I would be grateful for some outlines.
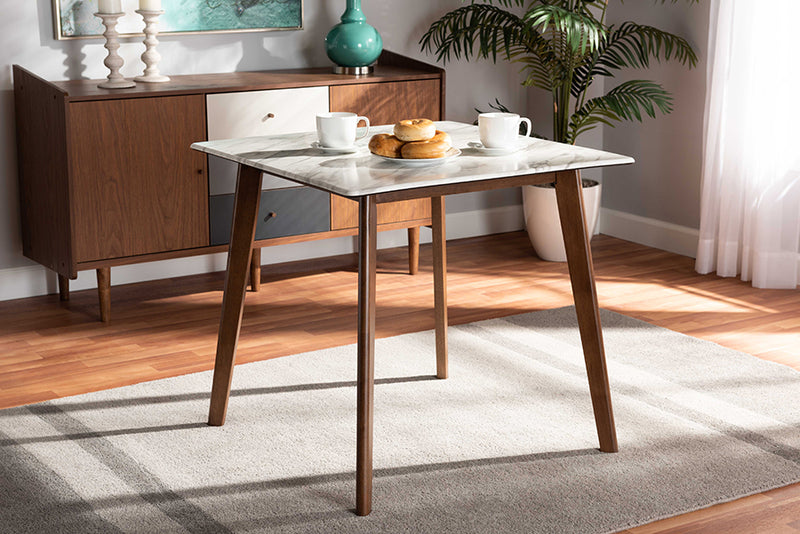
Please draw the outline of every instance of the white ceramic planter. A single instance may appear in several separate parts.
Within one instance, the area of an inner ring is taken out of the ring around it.
[[[566,262],[566,256],[556,198],[555,189],[551,187],[523,186],[523,202],[525,223],[529,238],[537,255],[545,261]],[[594,231],[599,214],[601,191],[601,184],[592,180],[583,180],[584,185],[582,189],[583,196],[584,216],[586,221],[590,239]]]

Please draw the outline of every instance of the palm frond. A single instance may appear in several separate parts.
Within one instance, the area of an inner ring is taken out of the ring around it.
[[[522,82],[524,86],[534,86],[545,90],[551,92],[558,83],[559,73],[559,68],[555,66],[554,61],[543,61],[538,57],[528,56],[530,57],[522,57],[516,60],[523,65],[522,70],[526,80]]]
[[[471,4],[447,13],[432,24],[420,40],[421,50],[428,51],[436,50],[437,61],[448,61],[455,59],[478,57],[490,59],[496,62],[498,52],[504,52],[508,60],[513,51],[521,47],[525,48],[528,36],[525,24],[520,17],[501,8],[486,4]]]
[[[480,3],[488,4],[492,4],[497,3],[497,4],[508,8],[513,7],[522,7],[526,4],[526,0],[484,0]],[[471,3],[474,4],[479,0],[472,0]]]
[[[649,68],[651,59],[668,61],[673,59],[684,65],[695,67],[698,59],[692,47],[684,38],[651,26],[642,25],[629,21],[624,23],[614,30],[612,25],[609,37],[599,56],[597,64],[608,69],[635,68]]]
[[[574,95],[586,90],[596,76],[613,77],[613,72],[626,68],[649,68],[651,58],[660,61],[676,60],[684,65],[688,64],[690,68],[696,66],[698,59],[690,44],[682,37],[658,29],[651,26],[641,25],[630,21],[622,23],[617,29],[610,25],[608,36],[601,44],[594,57],[580,65],[575,71],[573,90]]]
[[[530,29],[534,30],[541,34],[545,34],[549,30],[552,37],[559,40],[568,54],[576,56],[583,56],[588,53],[592,53],[598,48],[606,32],[603,26],[589,11],[571,9],[554,4],[542,4],[529,9],[522,18]]]
[[[621,84],[610,91],[605,95],[588,100],[583,106],[572,115],[570,122],[570,141],[574,141],[577,136],[601,123],[614,126],[614,122],[637,120],[641,122],[644,114],[655,119],[657,109],[664,114],[672,113],[673,96],[659,84],[646,80],[631,80]]]
[[[614,127],[619,120],[617,116],[610,112],[595,108],[588,114],[584,116],[572,115],[568,135],[564,142],[569,144],[573,144],[579,136],[593,129],[602,124]]]

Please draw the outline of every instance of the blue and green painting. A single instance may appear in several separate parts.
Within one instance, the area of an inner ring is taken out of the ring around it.
[[[302,27],[302,0],[162,0],[163,15],[159,19],[159,33],[167,33],[270,29],[298,29]],[[56,0],[60,25],[58,38],[80,37],[101,35],[104,30],[99,18],[93,16],[97,9],[97,0]],[[143,24],[141,16],[135,13],[138,6],[138,0],[123,0],[122,4],[125,15],[119,19],[117,30],[121,34],[142,32]]]

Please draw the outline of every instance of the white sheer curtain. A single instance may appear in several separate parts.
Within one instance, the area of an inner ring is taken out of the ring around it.
[[[800,0],[711,0],[711,13],[700,236],[695,270],[703,274],[715,271],[721,276],[739,276],[756,287],[794,289],[800,285],[800,62],[798,55]]]

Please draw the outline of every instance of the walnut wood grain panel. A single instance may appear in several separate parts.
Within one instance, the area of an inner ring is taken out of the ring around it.
[[[62,90],[69,93],[69,100],[73,102],[84,101],[147,98],[158,96],[175,96],[191,94],[200,94],[302,87],[360,84],[371,83],[376,81],[387,82],[421,79],[439,79],[439,68],[427,66],[424,70],[416,65],[424,65],[418,62],[412,66],[378,65],[373,76],[363,77],[339,75],[333,74],[329,67],[251,72],[242,72],[184,75],[170,75],[170,81],[156,84],[138,84],[133,88],[110,91],[96,87],[100,80],[76,80],[53,82]]]
[[[379,225],[398,223],[406,221],[423,220],[428,221],[431,216],[431,205],[429,199],[416,199],[412,200],[393,202],[379,205],[377,214]],[[358,226],[358,206],[357,202],[335,195],[331,195],[331,229],[335,230],[355,228]]]
[[[358,85],[332,86],[330,90],[330,111],[349,111],[368,116],[372,124],[391,124],[403,119],[422,117],[440,121],[441,82],[437,79],[386,83],[375,83]],[[407,201],[378,205],[378,224],[430,217],[431,213],[430,201],[426,199],[416,199]],[[331,229],[354,228],[358,223],[357,203],[339,196],[331,195]]]
[[[76,277],[76,272],[71,252],[70,193],[67,172],[67,142],[65,138],[66,118],[64,94],[54,86],[17,66],[13,66],[19,186],[23,254],[65,277]]]
[[[204,100],[201,95],[190,96],[74,103],[70,105],[71,169],[74,186],[75,259],[80,262],[139,255],[208,245],[206,157],[188,147],[192,142],[205,139]]]
[[[440,80],[420,80],[404,82],[378,83],[355,85],[331,86],[330,91],[330,103],[331,111],[349,111],[368,116],[373,125],[390,124],[402,119],[423,117],[433,120],[440,120],[439,100],[440,96]]]
[[[553,181],[556,173],[542,173],[537,174],[488,179],[455,184],[435,185],[416,189],[400,190],[375,194],[376,199],[380,203],[437,196],[511,188],[526,185],[545,184]]]

